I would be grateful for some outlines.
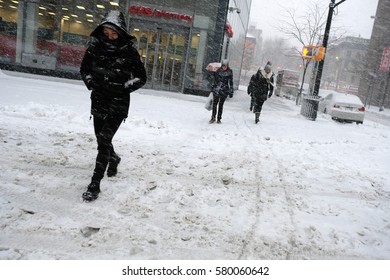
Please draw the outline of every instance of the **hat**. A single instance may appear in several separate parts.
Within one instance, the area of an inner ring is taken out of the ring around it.
[[[265,71],[267,72],[271,72],[271,67],[268,63],[264,68]]]
[[[221,66],[228,66],[228,60],[227,59],[223,59],[221,63]]]

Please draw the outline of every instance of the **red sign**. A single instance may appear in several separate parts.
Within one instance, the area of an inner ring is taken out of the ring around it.
[[[135,15],[150,17],[158,17],[162,18],[171,19],[183,20],[188,22],[192,22],[193,17],[189,15],[172,12],[167,11],[163,10],[160,10],[148,7],[141,6],[137,6],[133,5],[134,6],[130,6],[128,10],[130,14]]]
[[[379,69],[383,71],[389,71],[390,69],[390,47],[385,47],[383,51],[381,60],[380,67]]]

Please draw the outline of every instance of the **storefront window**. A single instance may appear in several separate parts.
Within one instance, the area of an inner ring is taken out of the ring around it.
[[[25,48],[28,52],[35,53],[48,56],[57,56],[57,45],[59,37],[57,17],[57,10],[55,5],[51,4],[43,4],[41,5],[31,4],[28,5],[34,5],[34,7],[28,7],[27,10],[28,14],[31,23],[35,21],[35,24],[30,25],[26,24],[28,31],[32,36],[36,36],[36,40],[25,41]],[[31,12],[38,12],[38,17],[34,18]],[[28,47],[27,44],[36,44],[36,48],[33,46]],[[35,29],[35,25],[37,25],[38,29]]]
[[[91,33],[102,20],[107,11],[121,8],[119,7],[121,1],[115,0],[110,1],[102,0],[85,1],[71,0],[64,0],[55,2],[62,2],[60,7],[58,7],[60,16],[60,28],[59,51],[57,67],[62,69],[78,71],[80,65]]]
[[[115,0],[111,1],[99,0],[88,1],[66,0],[48,0],[34,1],[0,0],[0,61],[13,62],[19,63],[24,66],[48,69],[63,69],[67,70],[78,71],[91,32],[99,24],[105,13],[109,10],[120,8],[119,1]]]
[[[0,57],[0,61],[14,62],[16,53],[16,41],[17,29],[18,9],[16,1],[4,0],[0,0]]]
[[[63,3],[61,8],[59,8],[59,13],[61,16],[60,28],[59,49],[58,62],[57,67],[62,69],[71,70],[78,70],[81,63],[90,34],[100,21],[105,12],[103,8],[100,9],[95,6],[94,1],[87,1],[81,2],[73,0],[62,0]]]

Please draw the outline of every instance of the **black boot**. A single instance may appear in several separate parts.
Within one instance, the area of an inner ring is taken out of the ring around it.
[[[209,122],[211,124],[215,122],[215,117],[212,117]]]
[[[97,199],[99,195],[100,191],[100,182],[94,181],[92,181],[88,186],[87,191],[82,194],[82,198],[86,201],[92,201]]]
[[[255,113],[255,122],[256,124],[260,121],[259,120],[260,113]]]
[[[118,155],[117,157],[110,161],[107,170],[107,176],[110,177],[116,176],[117,172],[117,168],[121,160],[121,159]]]

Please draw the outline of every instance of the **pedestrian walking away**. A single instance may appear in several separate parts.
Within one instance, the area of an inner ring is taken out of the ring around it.
[[[254,99],[253,102],[254,102],[253,107],[253,111],[255,115],[255,123],[258,124],[260,115],[262,108],[265,101],[272,96],[274,88],[274,75],[271,70],[271,66],[268,62],[264,68],[264,69],[260,68],[257,73],[252,76],[249,84],[247,89],[247,93]]]
[[[82,78],[89,91],[91,89],[91,114],[93,117],[94,130],[97,142],[97,156],[91,182],[82,196],[84,200],[89,201],[95,200],[98,196],[100,192],[100,183],[107,169],[107,176],[110,177],[117,175],[117,168],[121,160],[114,150],[112,140],[123,121],[127,118],[130,102],[130,93],[142,87],[146,82],[146,72],[138,52],[133,46],[132,40],[135,38],[129,34],[127,30],[124,15],[118,11],[109,11],[91,34],[89,44],[82,61],[80,71]]]
[[[215,72],[215,76],[214,83],[212,87],[213,99],[212,115],[209,123],[214,123],[217,119],[217,123],[221,123],[222,116],[224,103],[228,95],[231,99],[233,96],[233,73],[228,64],[228,60],[224,59],[221,63],[221,67]]]

